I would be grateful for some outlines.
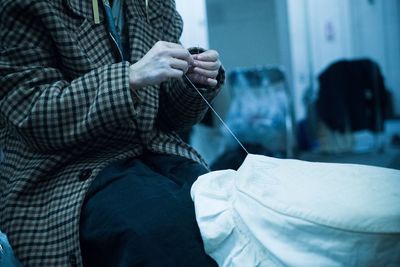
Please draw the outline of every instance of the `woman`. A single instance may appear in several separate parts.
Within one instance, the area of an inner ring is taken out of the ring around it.
[[[179,138],[176,132],[190,127],[201,119],[208,107],[186,79],[190,79],[208,100],[213,100],[225,79],[217,51],[196,49],[190,52],[177,43],[183,26],[173,0],[136,1],[132,0],[99,3],[87,0],[5,0],[0,2],[0,44],[0,145],[4,150],[4,159],[0,166],[0,223],[22,264],[29,266],[211,266],[215,264],[204,252],[194,215],[194,211],[189,192],[190,186],[199,175],[207,172],[204,162],[198,153]]]

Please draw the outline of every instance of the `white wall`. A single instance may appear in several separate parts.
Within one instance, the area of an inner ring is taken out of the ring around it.
[[[311,41],[309,38],[308,17],[306,16],[307,12],[305,2],[304,0],[288,0],[287,7],[289,31],[289,37],[291,60],[290,67],[292,75],[291,84],[293,92],[296,117],[299,118],[303,118],[305,113],[302,102],[302,97],[307,89],[313,82],[313,71],[312,60],[308,60],[311,56]]]
[[[317,76],[326,67],[336,59],[368,57],[378,62],[381,67],[385,77],[386,84],[393,94],[396,114],[400,114],[400,0],[394,0],[234,0],[176,0],[178,9],[181,13],[185,23],[184,33],[182,39],[185,46],[201,46],[214,48],[220,52],[222,61],[228,71],[236,67],[262,65],[279,65],[286,68],[293,92],[295,105],[296,116],[299,120],[306,115],[302,99],[307,88],[317,89]]]
[[[318,73],[329,65],[334,61],[341,58],[348,58],[352,56],[351,31],[350,32],[351,26],[349,19],[349,11],[348,0],[308,0],[307,6],[308,10],[310,34],[311,40],[311,50],[314,69],[314,73]]]
[[[376,0],[371,4],[365,0],[351,0],[350,2],[353,27],[352,30],[353,34],[354,52],[354,57],[369,57],[376,61],[380,66],[385,77],[386,86],[392,91],[396,115],[400,115],[400,0]]]
[[[228,71],[236,67],[245,67],[261,65],[281,64],[281,59],[277,26],[277,17],[275,4],[276,0],[249,0],[245,1],[241,0],[207,0],[207,9],[210,39],[210,47],[216,49],[220,52],[222,61]]]
[[[176,7],[178,11],[181,15],[184,22],[184,27],[181,39],[181,43],[186,47],[198,47],[207,48],[209,47],[208,36],[208,30],[206,8],[205,4],[205,0],[176,0]]]
[[[294,91],[295,108],[298,120],[306,116],[303,101],[303,97],[307,88],[316,91],[318,74],[331,63],[336,60],[342,58],[349,58],[352,54],[351,33],[349,29],[351,25],[349,21],[349,11],[348,0],[287,0],[288,6],[288,15],[291,50],[292,84]]]
[[[294,89],[296,114],[299,120],[306,115],[302,99],[306,89],[310,87],[317,91],[317,75],[332,62],[339,59],[351,59],[365,57],[375,60],[381,67],[386,80],[386,84],[393,94],[396,113],[400,114],[400,7],[400,0],[376,0],[372,1],[366,0],[287,0],[290,42],[291,46],[291,59],[292,85]]]

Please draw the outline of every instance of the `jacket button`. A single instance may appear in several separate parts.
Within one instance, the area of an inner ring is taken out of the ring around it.
[[[80,181],[84,181],[88,179],[92,174],[92,170],[90,169],[86,169],[82,171],[79,175],[79,179]]]

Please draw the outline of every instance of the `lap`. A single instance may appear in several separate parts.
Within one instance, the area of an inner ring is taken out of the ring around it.
[[[205,255],[201,238],[195,218],[193,202],[190,197],[190,189],[192,184],[199,175],[204,174],[207,170],[199,164],[179,157],[168,157],[160,155],[151,155],[125,162],[119,162],[105,169],[95,180],[88,193],[81,215],[81,243],[83,247],[83,255],[85,261],[85,253],[90,252],[92,245],[107,243],[104,253],[112,245],[117,247],[115,257],[123,258],[127,255],[119,255],[127,246],[132,253],[127,261],[134,261],[141,262],[139,266],[211,266],[212,261]],[[200,261],[200,265],[194,261],[197,257]],[[104,249],[97,246],[97,250]],[[89,250],[84,251],[88,246]]]

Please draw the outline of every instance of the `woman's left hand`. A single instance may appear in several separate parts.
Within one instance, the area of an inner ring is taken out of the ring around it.
[[[218,52],[214,50],[208,50],[202,53],[193,55],[194,63],[189,69],[186,74],[187,76],[193,83],[202,85],[207,86],[215,87],[218,83],[217,78],[221,64]]]

